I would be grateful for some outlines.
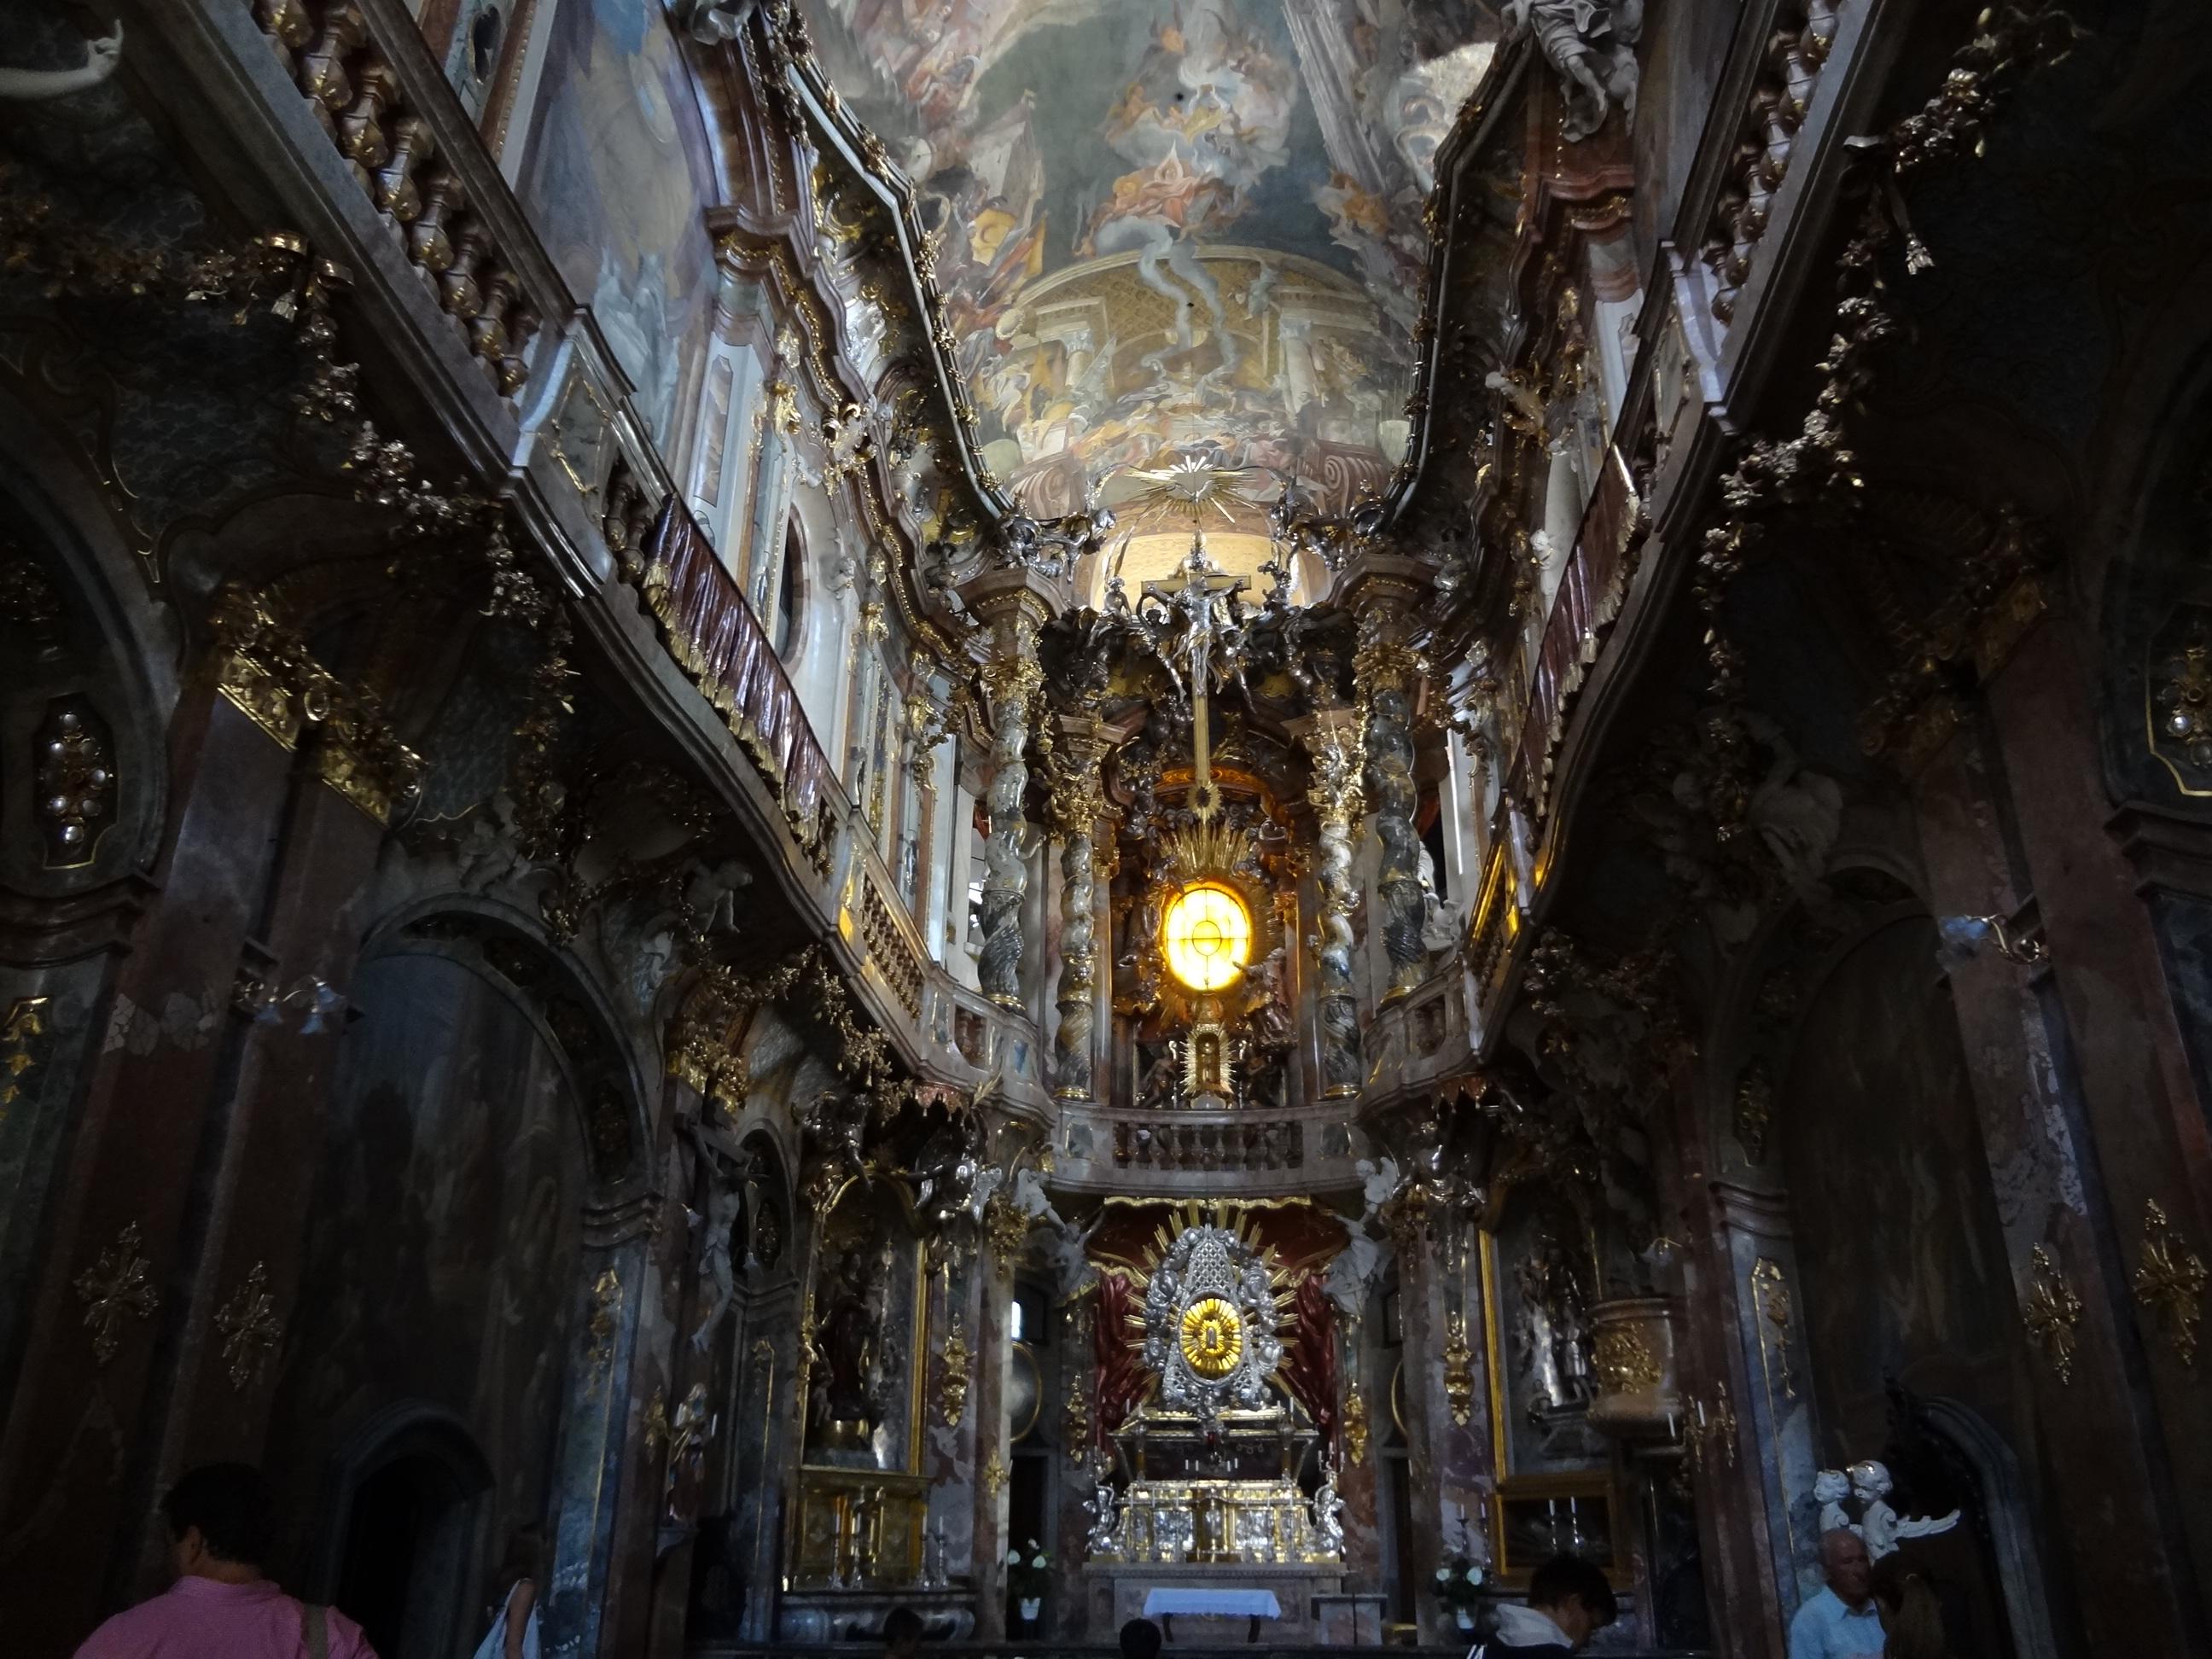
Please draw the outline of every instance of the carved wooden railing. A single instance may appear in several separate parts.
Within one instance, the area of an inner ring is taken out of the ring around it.
[[[1733,319],[1737,295],[1749,277],[1755,251],[1768,228],[1771,199],[1783,183],[1814,89],[1836,37],[1838,9],[1832,0],[1784,0],[1773,19],[1749,103],[1740,118],[1727,177],[1714,207],[1710,230],[1698,252],[1716,276],[1711,311],[1723,325]]]
[[[919,1018],[922,1006],[922,990],[927,965],[912,921],[894,892],[878,860],[871,857],[862,872],[860,932],[869,957],[910,1018]]]
[[[494,227],[493,215],[472,203],[459,169],[441,159],[439,134],[447,131],[456,150],[474,142],[473,131],[404,9],[370,0],[252,0],[252,12],[325,132],[412,262],[431,281],[441,306],[503,396],[512,399],[528,382],[530,348],[551,297],[528,293],[520,270],[524,254]]]
[[[770,786],[798,840],[823,866],[828,854],[830,808],[836,793],[834,775],[781,662],[738,584],[676,495],[663,501],[635,560],[625,561],[624,575],[637,584],[673,659],[713,706]]]
[[[1521,730],[1507,776],[1507,792],[1534,821],[1547,810],[1554,760],[1564,735],[1571,702],[1595,660],[1604,635],[1620,610],[1644,529],[1641,505],[1617,449],[1609,449],[1597,489],[1594,491],[1547,617],[1529,681]]]
[[[1113,1127],[1114,1164],[1126,1169],[1194,1172],[1258,1172],[1297,1170],[1304,1164],[1304,1125],[1297,1119],[1237,1118],[1163,1118],[1115,1121]]]

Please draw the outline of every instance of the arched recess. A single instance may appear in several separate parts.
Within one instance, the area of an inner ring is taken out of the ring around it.
[[[2197,378],[2192,401],[2172,418],[2157,469],[2142,494],[2132,539],[2105,570],[2098,692],[2107,786],[2116,804],[2127,811],[2131,852],[2169,844],[2175,855],[2157,860],[2142,887],[2181,1037],[2201,1097],[2212,1097],[2212,877],[2205,874],[2205,836],[2212,829],[2212,569],[2203,553],[2212,537],[2212,393],[2202,386],[2209,360]]]
[[[378,1489],[381,1526],[414,1512],[422,1532],[405,1585],[377,1589],[380,1606],[404,1604],[407,1653],[448,1654],[459,1626],[477,1617],[482,1580],[514,1532],[533,1526],[569,1540],[565,1511],[603,1503],[604,1470],[566,1456],[587,1366],[623,1340],[586,1330],[603,1258],[586,1227],[636,1192],[650,1153],[635,1066],[600,995],[518,915],[441,902],[397,919],[373,937],[349,991],[349,1012],[314,1171],[297,1308],[275,1390],[265,1461],[299,1520],[291,1559],[316,1569],[311,1591],[344,1601],[349,1526],[362,1519],[330,1493],[367,1477],[354,1465],[393,1414],[430,1413],[477,1449],[485,1473],[465,1529],[429,1497],[432,1470],[418,1463]],[[554,1568],[582,1582],[593,1564],[562,1553]]]
[[[1740,1082],[1725,1128],[1737,1152],[1785,1204],[1794,1249],[1739,1310],[1745,1348],[1768,1389],[1810,1404],[1813,1459],[1831,1469],[1869,1458],[1890,1465],[1901,1514],[1970,1508],[1969,1523],[1953,1536],[1908,1545],[1938,1585],[1971,1651],[2042,1652],[2023,1636],[2048,1630],[2068,1589],[2038,1574],[2032,1607],[2008,1563],[2039,1559],[2046,1523],[2033,1395],[1997,1200],[1934,918],[1893,877],[1861,870],[1832,876],[1821,898],[1784,934],[1757,985],[1748,1066],[1764,1067],[1768,1091],[1748,1119]],[[1953,1419],[1974,1421],[1979,1463],[2012,1472],[1984,1486],[1930,1452],[1930,1431],[1899,1402],[1942,1397]],[[1794,1526],[1808,1537],[1818,1522],[1806,1488],[1788,1482]]]

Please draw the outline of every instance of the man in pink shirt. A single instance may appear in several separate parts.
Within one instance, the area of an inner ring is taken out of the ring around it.
[[[180,1477],[161,1505],[172,1537],[171,1559],[179,1577],[167,1591],[104,1622],[78,1650],[76,1659],[376,1659],[357,1624],[332,1609],[303,1605],[264,1576],[261,1565],[276,1542],[276,1508],[270,1488],[258,1472],[246,1464],[228,1463],[202,1467]]]

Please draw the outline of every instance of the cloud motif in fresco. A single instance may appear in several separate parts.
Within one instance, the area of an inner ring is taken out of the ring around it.
[[[1398,451],[1413,311],[1426,250],[1421,213],[1437,144],[1491,58],[1496,15],[1480,0],[823,0],[814,33],[825,70],[913,179],[990,466],[1036,512],[1072,510],[1086,483],[1111,470],[1202,452],[1222,461],[1296,469],[1333,495],[1381,479]]]

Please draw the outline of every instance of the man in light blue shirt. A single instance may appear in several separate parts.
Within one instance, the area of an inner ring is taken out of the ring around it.
[[[1884,1645],[1884,1632],[1870,1593],[1871,1564],[1865,1543],[1855,1532],[1839,1528],[1822,1534],[1820,1548],[1827,1585],[1802,1603],[1790,1625],[1789,1659],[1880,1659]]]

